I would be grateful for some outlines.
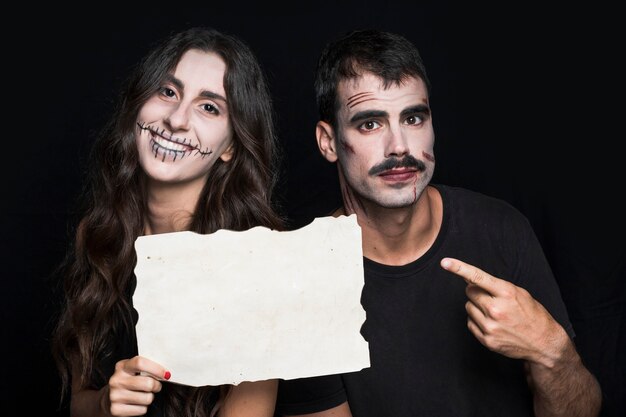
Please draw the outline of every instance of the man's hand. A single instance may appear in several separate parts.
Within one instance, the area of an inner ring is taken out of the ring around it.
[[[502,279],[497,278],[478,268],[454,258],[445,258],[440,262],[443,268],[463,278],[467,282],[466,293],[468,300],[465,306],[468,316],[468,328],[481,343],[491,350],[512,358],[524,359],[550,367],[559,357],[569,338],[566,332],[554,319],[547,310],[524,289]]]

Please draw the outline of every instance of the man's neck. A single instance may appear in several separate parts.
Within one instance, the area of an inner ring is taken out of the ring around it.
[[[367,258],[386,265],[405,265],[419,258],[432,246],[440,230],[443,214],[441,196],[435,188],[428,186],[414,205],[405,208],[391,209],[379,207],[367,207],[367,213],[361,209],[356,212],[358,222],[362,230],[363,250],[363,255]],[[336,215],[346,214],[343,208],[334,213]]]

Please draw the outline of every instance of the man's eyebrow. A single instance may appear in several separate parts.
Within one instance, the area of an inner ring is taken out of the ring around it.
[[[200,96],[205,98],[227,102],[226,98],[219,94],[209,90],[203,90],[200,92]],[[184,83],[179,79],[170,74],[166,75],[166,81],[172,83],[178,89],[184,91]]]
[[[372,118],[388,118],[389,116],[388,112],[381,110],[365,110],[356,113],[350,118],[349,122],[353,123]],[[414,106],[411,106],[403,110],[400,114],[401,117],[406,117],[413,114],[419,113],[430,114],[430,106],[423,104],[419,104]]]
[[[372,118],[381,118],[379,117],[386,118],[390,116],[386,111],[378,110],[366,110],[355,113],[350,119],[350,123],[353,123]]]
[[[404,118],[404,117],[417,113],[421,113],[430,114],[430,107],[427,105],[423,104],[419,104],[419,105],[412,106],[407,108],[402,111],[400,115]]]

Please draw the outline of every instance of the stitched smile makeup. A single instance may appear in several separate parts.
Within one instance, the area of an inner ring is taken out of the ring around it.
[[[175,136],[164,129],[160,129],[151,125],[148,125],[142,122],[138,122],[137,125],[140,131],[146,132],[149,136],[150,140],[149,144],[156,159],[160,157],[163,162],[167,159],[174,161],[184,158],[186,156],[195,156],[199,155],[202,159],[212,154],[212,151],[207,148],[202,150],[198,144],[194,144],[187,138]]]

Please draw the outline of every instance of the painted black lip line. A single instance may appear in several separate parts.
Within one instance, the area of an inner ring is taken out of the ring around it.
[[[161,145],[152,138],[151,137],[150,141],[154,155],[155,158],[159,158],[158,157],[159,150],[162,154],[162,162],[164,162],[167,155],[173,155],[173,162],[175,162],[179,155],[181,160],[187,153],[191,154],[195,150],[185,151],[179,151],[166,148]],[[212,151],[207,152],[209,153],[201,154],[201,159],[211,154]],[[195,149],[196,155],[201,153]]]
[[[189,151],[177,151],[167,150],[170,152],[189,152],[190,154],[195,151],[196,155],[200,155],[203,157],[209,156],[213,152],[207,148],[205,151],[201,150],[198,145],[192,145],[190,140],[188,143],[186,138],[180,138],[175,136],[163,129],[160,131],[150,125],[147,125],[144,123],[137,122],[137,126],[142,130],[147,130],[153,134],[162,137],[167,140],[172,142],[190,147],[192,149]]]
[[[152,149],[155,159],[158,158],[159,150],[162,154],[162,162],[166,161],[165,160],[167,155],[173,155],[173,162],[175,162],[179,155],[182,160],[187,153],[191,154],[195,150],[185,151],[179,151],[166,148],[161,145],[153,138],[151,138],[150,141]],[[201,155],[201,159],[205,157],[205,155]],[[196,156],[198,153],[196,150]]]

